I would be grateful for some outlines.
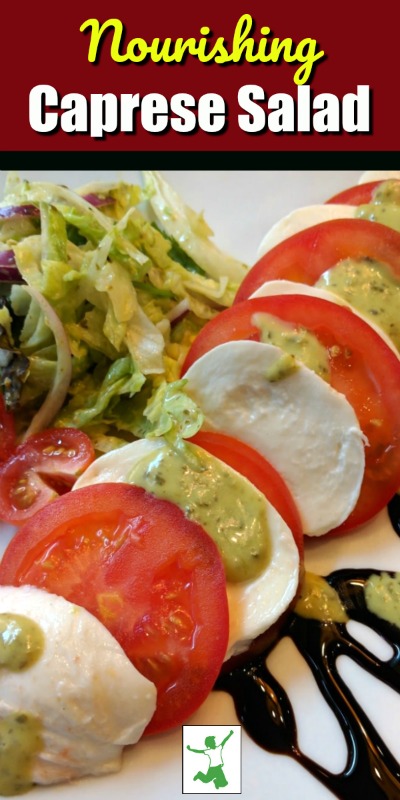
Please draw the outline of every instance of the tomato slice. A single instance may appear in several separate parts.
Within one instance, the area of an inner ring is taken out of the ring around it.
[[[5,402],[2,394],[0,390],[0,464],[8,459],[11,455],[16,445],[16,439],[14,421],[13,415],[6,410]]]
[[[400,233],[380,223],[361,219],[340,219],[329,221],[312,226],[288,238],[267,252],[249,271],[240,286],[235,298],[235,303],[245,300],[249,297],[265,282],[269,280],[282,279],[314,285],[323,272],[334,266],[340,261],[347,258],[358,259],[368,258],[385,263],[396,275],[400,277]]]
[[[265,312],[285,321],[300,325],[312,332],[327,349],[330,368],[330,382],[333,388],[345,395],[355,411],[361,428],[369,443],[365,449],[366,463],[364,478],[358,502],[351,515],[335,532],[343,532],[354,528],[367,521],[386,505],[400,485],[400,418],[398,410],[400,379],[400,360],[380,336],[361,318],[345,307],[329,301],[303,295],[286,295],[282,296],[253,298],[225,310],[208,322],[195,339],[183,365],[183,375],[192,363],[214,347],[225,342],[244,339],[260,340],[260,332],[252,321],[254,313]]]
[[[257,451],[245,443],[219,432],[201,431],[189,440],[213,455],[241,474],[263,493],[267,499],[278,512],[291,530],[299,551],[301,559],[304,553],[302,524],[297,507],[285,482],[275,468]]]
[[[97,484],[70,492],[39,511],[19,530],[7,548],[0,566],[0,585],[32,584],[63,597],[85,608],[100,620],[119,642],[136,668],[157,685],[157,709],[145,732],[153,733],[180,725],[198,708],[212,689],[226,653],[228,640],[228,610],[224,567],[215,544],[199,525],[187,519],[182,511],[172,503],[156,498],[141,488],[125,484]]]
[[[72,487],[75,480],[94,459],[95,455],[92,443],[88,436],[81,431],[73,428],[53,428],[33,435],[16,447],[8,459],[0,467],[0,519],[17,525],[25,521],[39,509]]]
[[[378,180],[356,185],[348,188],[330,198],[326,203],[329,204],[342,204],[356,206],[370,203],[373,198],[373,191],[384,181]]]

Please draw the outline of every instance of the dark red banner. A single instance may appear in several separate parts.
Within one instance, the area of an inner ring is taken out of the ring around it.
[[[2,60],[3,66],[1,151],[119,151],[161,152],[204,151],[235,152],[398,151],[400,119],[397,96],[397,22],[385,7],[385,18],[375,14],[373,22],[365,7],[343,2],[295,4],[236,3],[134,4],[102,1],[8,5],[3,12]]]

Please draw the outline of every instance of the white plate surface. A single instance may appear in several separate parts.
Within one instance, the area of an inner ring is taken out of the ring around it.
[[[269,227],[296,207],[322,202],[339,191],[359,182],[362,172],[352,171],[165,171],[165,176],[195,210],[204,210],[207,221],[214,230],[216,243],[249,264],[254,263],[258,246]],[[42,789],[37,787],[30,795],[38,800],[106,800],[111,797],[126,800],[136,796],[144,800],[175,800],[182,795],[182,754],[181,729],[146,740],[125,752],[122,771],[116,775]],[[300,657],[294,652],[288,640],[279,644],[270,661],[271,670],[277,674],[288,693],[297,714],[299,741],[303,751],[334,773],[344,768],[345,752],[343,737],[334,717],[325,704]],[[386,512],[382,512],[372,523],[346,538],[314,541],[306,546],[306,568],[322,575],[343,567],[371,567],[379,569],[400,570],[400,541],[389,525]],[[309,800],[326,800],[334,796],[290,758],[268,754],[256,746],[243,731],[242,744],[242,797],[246,800],[264,800],[268,797],[290,800],[295,796]],[[397,724],[400,714],[400,699],[379,685],[379,708],[375,708],[374,723],[396,757],[400,759]],[[134,181],[140,180],[137,172],[107,172],[21,171],[21,177],[59,182],[75,187],[93,180],[112,180],[116,177]],[[212,694],[191,720],[191,724],[216,725],[238,725],[231,697],[220,692]],[[371,680],[353,669],[358,696],[365,697],[365,707],[371,694]],[[0,526],[3,547],[9,538],[10,530]],[[371,649],[381,646],[367,632],[367,640]],[[351,665],[342,671],[351,685]],[[0,174],[0,193],[2,197],[5,172]]]

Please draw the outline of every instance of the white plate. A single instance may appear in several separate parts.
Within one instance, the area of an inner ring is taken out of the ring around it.
[[[354,171],[192,171],[166,171],[165,176],[195,210],[202,210],[214,231],[217,244],[250,264],[254,262],[258,246],[268,228],[280,218],[298,206],[323,202],[337,192],[358,182],[362,173]],[[182,794],[182,738],[180,730],[144,741],[125,752],[122,771],[117,775],[32,791],[37,800],[107,800],[110,796],[125,800],[135,795],[144,800],[174,800]],[[303,751],[332,772],[343,770],[346,753],[342,734],[335,719],[316,688],[306,666],[285,640],[277,648],[270,663],[288,693],[297,714],[299,741]],[[400,541],[389,525],[386,512],[382,512],[371,524],[351,535],[331,541],[317,540],[306,546],[306,568],[323,575],[343,567],[371,567],[379,569],[400,570]],[[242,738],[242,795],[245,800],[265,800],[266,796],[289,800],[295,796],[312,800],[324,800],[333,796],[329,791],[290,758],[272,755],[257,747],[243,731]],[[400,747],[396,720],[400,718],[400,697],[381,687],[376,680],[354,672],[362,703],[369,710],[369,699],[379,688],[379,702],[373,710],[374,724],[399,761]],[[231,697],[221,692],[212,694],[189,723],[207,725],[238,725]],[[28,172],[21,172],[22,177],[55,181],[75,187],[95,179],[113,180],[116,172]],[[117,175],[137,182],[139,173],[127,172]],[[0,192],[2,196],[5,174],[0,173]],[[4,544],[9,536],[1,528]],[[370,636],[370,648],[375,646]],[[221,793],[229,794],[228,788]]]

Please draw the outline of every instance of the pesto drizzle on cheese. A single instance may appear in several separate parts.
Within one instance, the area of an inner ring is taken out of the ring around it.
[[[43,748],[42,735],[42,726],[38,717],[27,712],[17,712],[6,715],[0,721],[0,794],[4,796],[13,796],[27,792],[33,786],[32,775],[32,762],[35,755]]]
[[[5,668],[11,671],[18,671],[29,667],[39,658],[43,650],[44,642],[44,635],[39,625],[31,619],[23,615],[7,613],[0,613],[0,669]]]
[[[313,334],[304,327],[283,321],[271,314],[263,312],[256,312],[252,318],[252,322],[260,331],[260,341],[276,346],[282,349],[286,355],[286,359],[282,360],[278,366],[277,372],[273,370],[268,380],[277,380],[286,377],[293,372],[295,359],[309,368],[325,380],[329,381],[330,370],[329,365],[329,356],[326,349]]]
[[[140,460],[128,477],[129,481],[138,485],[160,498],[172,501],[182,509],[187,517],[201,525],[214,540],[220,552],[228,581],[234,582],[252,580],[264,570],[270,560],[271,550],[265,498],[249,481],[201,448],[185,442],[181,447],[173,449],[166,446]]]
[[[316,285],[322,288],[326,288],[333,293],[341,297],[357,310],[376,323],[392,340],[400,351],[400,320],[398,311],[400,302],[400,283],[388,267],[384,264],[368,258],[358,260],[352,259],[344,259],[336,265],[322,274]]]
[[[392,180],[388,180],[381,183],[377,186],[373,193],[371,202],[357,207],[355,216],[364,219],[384,224],[400,232],[400,181]]]
[[[0,794],[6,796],[18,795],[27,791],[32,787],[32,763],[34,756],[42,749],[41,720],[36,716],[21,710],[6,715],[0,719]],[[43,651],[44,636],[39,624],[24,615],[9,613],[0,613],[0,669],[18,672],[27,669],[37,661]]]

